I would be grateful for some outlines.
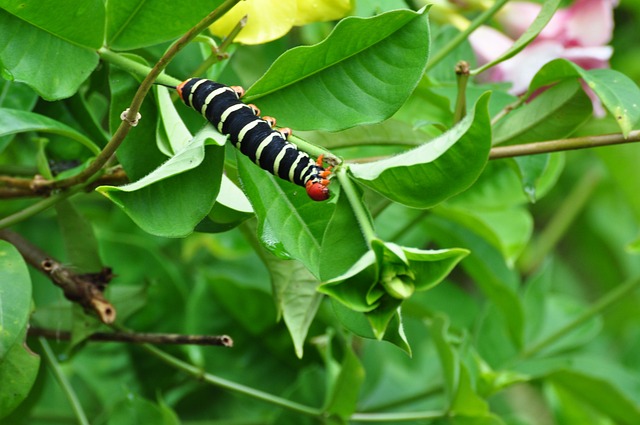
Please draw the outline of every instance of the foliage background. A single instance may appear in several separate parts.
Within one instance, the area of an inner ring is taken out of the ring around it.
[[[10,227],[57,259],[78,268],[112,265],[117,276],[107,294],[118,310],[118,323],[138,332],[232,335],[234,348],[188,346],[152,348],[128,344],[85,342],[83,337],[104,327],[66,300],[46,276],[27,269],[16,250],[1,240],[0,311],[19,324],[73,331],[74,342],[29,337],[26,344],[40,356],[40,361],[20,344],[27,328],[21,327],[0,345],[0,415],[2,424],[98,423],[278,424],[382,422],[480,424],[640,424],[640,386],[638,284],[640,149],[632,144],[546,156],[537,182],[518,177],[512,159],[489,161],[477,182],[467,191],[430,209],[411,209],[367,191],[365,198],[380,240],[421,248],[465,248],[471,252],[444,282],[426,292],[417,292],[403,303],[403,329],[412,351],[409,357],[402,339],[391,332],[384,342],[373,340],[367,322],[316,290],[317,280],[295,261],[283,261],[261,245],[256,233],[265,221],[252,219],[223,233],[193,233],[181,238],[156,237],[143,230],[148,216],[137,222],[98,192],[81,194]],[[25,72],[48,93],[39,95],[29,86],[3,80],[0,107],[35,112],[71,127],[91,142],[72,143],[62,130],[44,135],[36,130],[60,126],[51,123],[0,139],[0,162],[3,176],[43,168],[43,161],[87,160],[96,154],[85,146],[103,147],[138,85],[136,79],[104,59],[94,71],[101,42],[85,37],[73,63],[27,63]],[[451,56],[429,73],[391,121],[337,133],[295,132],[349,159],[387,155],[440,134],[440,126],[427,126],[419,134],[401,124],[420,120],[451,126],[456,80],[448,71],[458,58]],[[296,45],[320,42],[335,24],[324,22],[293,29],[286,37],[258,46],[231,46],[232,58],[213,67],[219,81],[249,86],[262,76],[279,55]],[[105,30],[112,49],[136,54],[152,64],[173,40],[211,10],[211,2],[194,2],[194,10],[175,21],[175,8],[151,1],[140,22],[165,28],[164,38],[149,44],[142,35]],[[141,123],[117,152],[131,180],[140,179],[166,158],[156,147],[155,132],[156,104],[148,99],[143,106]],[[617,10],[612,67],[639,84],[635,22],[640,13],[637,3],[623,3]],[[560,136],[538,123],[547,139],[620,132],[615,120],[590,118],[580,91],[568,83],[563,88],[567,101],[552,112],[567,110],[575,115]],[[202,61],[203,47],[193,44],[168,66],[167,74],[186,78]],[[360,17],[407,6],[405,2],[359,1],[354,13]],[[0,215],[7,217],[34,204],[33,199],[1,200]],[[446,29],[432,21],[432,55],[452,37]],[[513,99],[495,84],[489,109],[492,115]],[[20,50],[47,50],[35,34],[20,41]],[[277,296],[278,273],[288,273],[290,299]],[[74,17],[91,26],[106,20],[89,6],[85,15]],[[208,167],[220,166],[215,144],[206,142]],[[112,24],[127,15],[122,1],[108,11]],[[187,110],[180,114],[193,130],[202,125],[197,115]],[[470,110],[486,86],[472,85],[468,90]],[[269,178],[248,164],[245,172],[261,184]],[[10,67],[9,40],[0,43],[4,68]],[[337,238],[328,249],[346,250],[350,242]],[[18,117],[3,109],[3,124],[14,125]],[[51,76],[60,71],[74,75],[52,85]],[[282,316],[282,302],[303,317]],[[530,202],[522,187],[535,191],[535,202]],[[342,147],[348,140],[364,140],[359,146]],[[3,9],[0,23],[7,25],[9,13]],[[270,185],[245,190],[264,193]],[[445,188],[457,185],[453,172]],[[458,52],[471,59],[468,45]],[[0,8],[11,10],[11,2],[0,2]],[[157,197],[151,209],[162,209]],[[314,259],[327,266],[330,258]],[[379,147],[379,140],[396,141]],[[78,33],[65,35],[79,41]]]

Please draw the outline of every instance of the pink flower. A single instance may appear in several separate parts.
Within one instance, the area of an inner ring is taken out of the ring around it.
[[[601,68],[608,67],[608,63],[613,51],[611,46],[605,45],[611,40],[613,28],[613,10],[617,0],[576,0],[569,8],[559,10],[535,40],[516,56],[491,68],[482,78],[486,81],[507,81],[512,83],[511,94],[520,94],[526,91],[532,78],[544,64],[554,59],[563,58],[571,61],[586,69]],[[479,27],[469,39],[481,65],[499,57],[531,24],[541,8],[539,4],[527,2],[509,2],[497,18],[504,30],[504,34],[490,27]]]

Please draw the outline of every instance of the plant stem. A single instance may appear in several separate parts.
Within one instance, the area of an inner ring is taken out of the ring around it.
[[[467,85],[469,78],[469,67],[468,63],[464,61],[461,61],[456,64],[455,71],[457,79],[457,89],[458,89],[455,109],[453,122],[456,123],[460,122],[466,114],[466,91]]]
[[[70,197],[83,190],[86,186],[82,185],[83,186],[78,186],[49,197],[35,203],[15,213],[4,218],[0,219],[0,229],[2,229],[14,225],[51,207],[57,203]]]
[[[425,420],[445,418],[450,416],[449,413],[441,411],[424,411],[420,412],[410,412],[388,413],[356,413],[351,416],[349,420],[356,422],[399,422],[410,421]]]
[[[490,154],[489,159],[496,159],[537,154],[563,151],[589,148],[628,143],[640,141],[640,130],[635,130],[630,132],[626,139],[621,133],[593,136],[588,136],[564,139],[507,146],[492,147]]]
[[[625,298],[640,286],[640,277],[635,277],[611,290],[601,298],[587,310],[581,314],[572,321],[541,341],[526,349],[517,357],[522,360],[531,357],[547,347],[551,345],[608,307]]]
[[[497,0],[491,7],[474,19],[466,29],[460,33],[435,54],[427,64],[426,71],[431,69],[441,61],[463,42],[468,39],[468,37],[473,31],[493,17],[509,0]]]
[[[569,227],[574,221],[576,217],[584,208],[601,178],[600,173],[595,169],[591,169],[581,178],[579,182],[556,210],[556,211],[549,223],[542,231],[537,239],[533,241],[521,256],[518,265],[519,270],[524,274],[529,274],[539,266],[547,255],[557,244]]]
[[[151,345],[144,344],[143,348],[166,363],[178,369],[203,381],[241,394],[279,406],[292,411],[315,417],[322,415],[322,410],[301,404],[249,387],[219,377],[205,372],[200,369],[162,351]]]
[[[50,346],[45,338],[39,337],[38,339],[43,349],[44,356],[51,367],[55,377],[69,401],[78,421],[82,425],[89,425],[89,422],[86,416],[74,390],[70,384],[58,362]]]
[[[372,241],[377,238],[376,234],[371,222],[370,218],[354,185],[347,173],[347,167],[341,167],[337,172],[337,177],[341,185],[341,189],[346,195],[352,208],[361,229],[363,235],[368,245],[370,246]]]
[[[156,78],[161,74],[171,60],[194,38],[234,6],[240,0],[227,0],[192,28],[170,47],[149,72],[142,82],[132,100],[125,117],[111,139],[88,167],[78,174],[67,179],[50,182],[51,187],[60,188],[69,187],[82,183],[101,170],[113,155],[132,127],[131,123],[137,120],[137,116],[141,105]],[[138,72],[138,67],[127,62],[127,68]],[[107,57],[121,62],[122,57],[116,58],[107,53]],[[101,50],[103,56],[106,50]]]

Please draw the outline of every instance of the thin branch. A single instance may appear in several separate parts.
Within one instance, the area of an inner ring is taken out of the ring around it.
[[[0,175],[0,199],[7,199],[50,196],[50,192],[42,190],[41,183],[43,181],[42,177],[37,175],[31,178],[25,178]],[[101,185],[120,185],[129,182],[128,177],[120,165],[108,170],[98,178],[92,181],[89,185],[83,186],[84,191],[89,192]]]
[[[103,293],[113,276],[110,268],[105,268],[99,272],[93,273],[78,274],[70,267],[64,265],[53,258],[17,233],[7,229],[1,229],[0,237],[15,246],[26,261],[41,272],[49,277],[52,282],[61,288],[66,298],[83,306],[86,310],[94,312],[103,323],[108,324],[115,322],[116,311],[112,304],[106,300]]]
[[[44,356],[51,368],[56,379],[70,403],[73,410],[80,425],[89,425],[89,422],[75,391],[71,385],[64,372],[60,366],[53,351],[45,338],[39,338],[39,341],[42,347]]]
[[[143,347],[150,353],[166,363],[204,382],[260,400],[296,412],[310,416],[316,417],[320,417],[323,413],[321,409],[302,404],[268,393],[225,379],[208,373],[197,367],[183,361],[149,344],[144,344]]]
[[[506,146],[498,146],[491,149],[489,159],[497,159],[521,156],[581,149],[628,143],[636,142],[640,141],[640,130],[636,130],[629,133],[627,139],[620,133],[604,135],[578,137],[548,141]]]
[[[93,341],[112,342],[135,343],[164,344],[187,345],[218,346],[233,347],[233,340],[228,335],[193,335],[162,333],[145,333],[123,332],[97,332],[90,335],[87,340]],[[67,340],[71,340],[71,332],[35,327],[28,328],[28,336],[41,336],[48,339]]]
[[[618,302],[626,298],[640,287],[640,277],[635,277],[614,288],[602,297],[588,309],[579,315],[573,320],[542,340],[523,351],[517,358],[521,360],[529,358],[543,350],[573,331],[600,312]]]
[[[192,28],[170,47],[154,66],[139,87],[123,120],[111,139],[103,149],[89,165],[85,170],[69,178],[55,181],[48,181],[42,184],[43,188],[53,189],[58,188],[66,188],[80,184],[86,181],[101,170],[104,165],[109,161],[131,129],[133,123],[137,121],[141,105],[156,78],[161,74],[168,64],[177,54],[183,48],[202,31],[207,28],[235,5],[240,0],[227,0]],[[105,48],[99,51],[104,52]]]

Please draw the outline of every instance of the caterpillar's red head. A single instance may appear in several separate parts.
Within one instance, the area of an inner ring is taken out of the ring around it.
[[[323,201],[328,199],[330,195],[330,192],[327,186],[329,180],[323,180],[319,182],[314,182],[309,180],[306,185],[306,190],[309,197],[315,201]]]

